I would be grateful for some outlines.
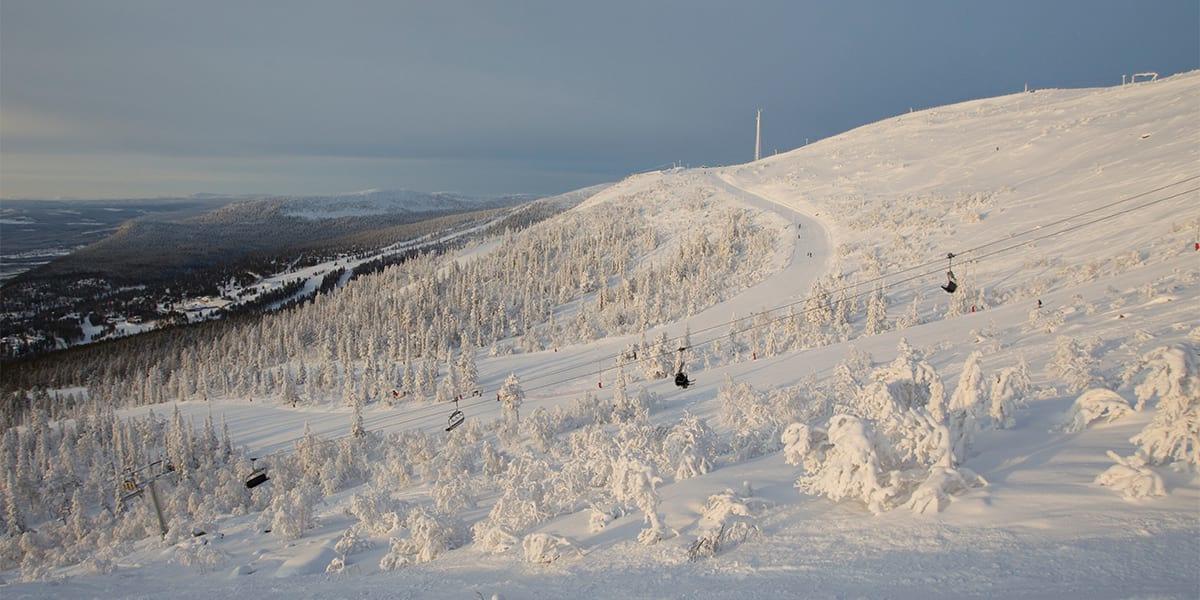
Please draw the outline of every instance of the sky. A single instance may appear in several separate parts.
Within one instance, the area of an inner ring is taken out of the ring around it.
[[[374,188],[493,194],[565,192],[676,161],[691,165],[744,163],[753,157],[755,109],[763,108],[764,152],[782,151],[914,108],[920,108],[1035,88],[1119,85],[1122,74],[1147,71],[1169,74],[1200,68],[1200,1],[1017,1],[673,2],[649,0],[420,2],[130,1],[3,0],[0,4],[0,198],[99,198],[215,194],[325,194]]]

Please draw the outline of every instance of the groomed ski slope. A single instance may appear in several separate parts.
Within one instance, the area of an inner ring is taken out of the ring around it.
[[[852,347],[871,354],[876,364],[892,361],[901,338],[924,350],[950,388],[970,351],[983,350],[985,374],[1027,359],[1039,394],[1017,413],[1013,429],[982,431],[966,464],[989,483],[957,497],[935,517],[897,509],[874,517],[859,504],[803,495],[792,487],[799,471],[776,453],[660,487],[663,521],[681,535],[649,547],[636,543],[642,515],[633,512],[590,534],[585,511],[552,519],[535,530],[569,537],[581,552],[548,565],[525,563],[517,552],[490,556],[467,544],[427,563],[379,573],[380,548],[355,556],[355,568],[345,575],[325,576],[334,543],[353,519],[342,514],[353,490],[341,493],[321,508],[320,527],[293,543],[257,533],[253,516],[228,519],[216,544],[230,558],[211,574],[167,563],[164,549],[146,542],[109,576],[75,575],[60,584],[9,584],[5,597],[245,596],[462,598],[501,593],[505,598],[618,597],[1195,597],[1200,591],[1200,486],[1194,473],[1164,471],[1168,496],[1131,502],[1091,482],[1112,463],[1104,452],[1132,453],[1130,439],[1154,416],[1151,410],[1069,435],[1055,430],[1074,398],[1048,367],[1057,336],[1101,339],[1103,372],[1112,374],[1144,351],[1185,340],[1200,345],[1200,254],[1193,250],[1200,222],[1200,192],[1191,191],[1120,216],[978,260],[965,252],[954,270],[984,293],[975,312],[944,318],[946,299],[938,273],[886,290],[893,319],[915,301],[925,324],[810,350],[712,366],[690,365],[696,386],[680,391],[665,379],[644,384],[661,398],[650,421],[669,425],[689,411],[719,428],[717,394],[727,377],[764,391],[828,377]],[[599,193],[585,204],[599,203],[648,182],[716,188],[730,202],[773,213],[780,223],[778,270],[730,299],[665,329],[673,337],[804,298],[815,279],[834,269],[863,280],[1011,236],[1100,205],[1178,183],[1144,199],[1147,203],[1195,188],[1183,180],[1200,174],[1200,74],[1190,73],[1147,84],[1088,90],[1041,90],[900,115],[754,164],[638,175]],[[627,336],[536,353],[478,358],[480,382],[487,396],[513,371],[531,390],[521,413],[597,392],[595,369],[637,338]],[[306,422],[322,436],[345,435],[347,410],[296,409],[232,400],[180,405],[187,415],[225,414],[235,440],[261,452],[287,448]],[[688,562],[686,555],[704,499],[727,488],[761,499],[770,506],[758,521],[763,535],[702,562]],[[367,429],[442,428],[446,414],[417,408],[367,411]],[[1029,312],[1039,299],[1064,320],[1053,333],[1030,325]],[[486,401],[467,410],[470,419],[495,419],[500,407]],[[469,522],[483,518],[494,499],[481,497],[479,507],[462,516]],[[693,337],[694,344],[729,332],[723,327]],[[417,501],[426,490],[417,487],[402,494]],[[704,215],[679,215],[680,227]],[[253,574],[231,575],[240,564]]]

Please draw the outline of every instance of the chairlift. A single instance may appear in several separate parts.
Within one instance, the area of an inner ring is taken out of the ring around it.
[[[126,468],[123,479],[121,483],[121,488],[123,493],[120,499],[121,503],[123,504],[133,499],[141,496],[143,492],[135,477],[134,473],[131,468]]]
[[[446,432],[450,432],[462,424],[465,420],[465,416],[459,407],[459,397],[456,397],[454,401],[455,405],[455,409],[449,416],[447,422]]]
[[[245,487],[248,489],[252,489],[270,480],[270,477],[268,476],[266,467],[258,467],[253,469],[249,476],[245,479]],[[257,460],[252,458],[252,461]]]
[[[677,367],[677,372],[675,376],[675,385],[683,389],[687,388],[694,383],[694,380],[690,380],[684,372],[684,365],[683,354],[685,350],[684,346],[678,349],[679,355]]]
[[[947,256],[948,260],[947,283],[940,287],[945,291],[952,294],[956,291],[958,284],[956,277],[952,270],[952,261],[955,256],[953,253],[948,253]]]

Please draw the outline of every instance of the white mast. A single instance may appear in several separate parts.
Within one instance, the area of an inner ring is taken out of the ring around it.
[[[756,136],[754,158],[755,162],[759,160],[761,156],[761,109],[758,109],[756,116]]]

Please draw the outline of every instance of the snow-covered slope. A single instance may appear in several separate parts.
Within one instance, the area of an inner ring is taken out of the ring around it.
[[[1094,482],[1119,457],[1135,456],[1133,437],[1170,414],[1169,393],[1149,394],[1141,359],[1162,345],[1180,347],[1194,359],[1200,336],[1200,72],[1144,84],[1093,90],[1042,90],[901,115],[753,164],[637,175],[602,191],[535,231],[469,249],[448,271],[466,269],[524,239],[544,243],[562,223],[585,224],[612,214],[651,220],[656,237],[632,263],[653,270],[716,215],[746,209],[775,243],[749,270],[734,270],[707,302],[645,332],[646,339],[691,335],[669,344],[641,346],[641,337],[600,318],[596,336],[556,333],[553,323],[587,322],[597,291],[554,303],[552,322],[540,325],[545,345],[511,353],[472,351],[481,396],[461,402],[468,424],[446,435],[447,406],[424,401],[366,405],[362,422],[367,432],[403,434],[377,440],[367,484],[346,483],[315,507],[316,526],[292,542],[263,531],[258,515],[224,516],[204,544],[172,534],[170,546],[150,539],[109,552],[117,571],[99,575],[71,566],[64,584],[13,583],[16,595],[151,595],[363,596],[484,597],[875,597],[1194,597],[1200,587],[1200,493],[1195,464],[1147,466],[1139,475],[1160,482],[1165,495],[1131,500]],[[316,436],[344,437],[353,409],[320,401],[299,407],[235,395],[178,404],[182,417],[224,414],[233,438],[256,454],[289,451],[307,425]],[[910,420],[942,411],[931,398],[909,413],[875,383],[897,383],[891,364],[905,343],[916,349],[903,364],[932,369],[945,385],[946,414],[925,425]],[[1106,422],[1068,433],[1063,427],[1082,388],[1111,387],[1122,399],[1159,398]],[[660,349],[682,347],[694,385],[682,390],[646,369]],[[382,279],[347,286],[341,311],[358,310],[379,290],[405,290]],[[300,445],[301,463],[277,463],[276,489],[287,491],[295,470],[318,464],[312,441]],[[508,420],[513,372],[526,390],[518,424]],[[949,251],[962,288],[952,296],[939,289]],[[272,498],[274,510],[308,504],[262,487],[258,508]],[[1023,362],[1031,381],[1013,404],[1002,402]],[[854,485],[830,487],[837,456],[858,469],[834,472]],[[512,462],[497,472],[490,455],[501,447]],[[349,372],[376,368],[369,358],[339,366]],[[1199,401],[1185,380],[1181,402]],[[836,413],[862,419],[866,435]],[[515,351],[516,337],[495,345]]]

